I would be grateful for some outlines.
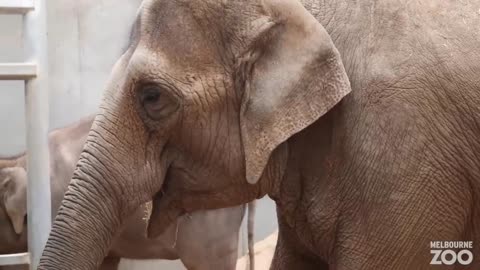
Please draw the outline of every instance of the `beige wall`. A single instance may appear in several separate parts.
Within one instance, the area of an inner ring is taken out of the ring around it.
[[[113,65],[127,43],[131,25],[141,0],[49,0],[48,5],[50,94],[50,125],[52,129],[66,125],[85,115],[95,112],[101,99],[104,86]],[[0,141],[0,154],[12,154],[24,149],[24,143],[23,82],[0,82],[0,124],[1,128]],[[0,15],[0,62],[22,61],[22,17],[17,15]]]

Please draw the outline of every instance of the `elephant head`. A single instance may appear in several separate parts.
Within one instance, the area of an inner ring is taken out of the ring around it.
[[[313,123],[342,99],[351,89],[339,54],[327,32],[297,0],[258,0],[190,1],[153,0],[143,2],[132,32],[130,46],[114,67],[99,113],[94,122],[73,178],[58,214],[40,264],[40,269],[94,269],[105,255],[113,235],[125,218],[142,203],[153,199],[153,208],[148,228],[149,236],[156,236],[181,214],[198,209],[219,208],[241,204],[263,196],[272,188],[268,178],[282,175],[269,175],[269,168],[280,164],[284,143],[293,135]]]
[[[0,169],[0,201],[5,211],[16,234],[19,235],[23,232],[24,228],[25,219],[27,212],[27,200],[26,196],[27,182],[27,175],[25,169],[22,167],[9,167]]]

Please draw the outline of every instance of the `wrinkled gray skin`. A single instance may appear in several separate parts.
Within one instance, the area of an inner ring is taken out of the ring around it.
[[[101,109],[93,127],[42,257],[39,269],[93,269],[99,264],[114,234],[131,211],[154,196],[154,210],[149,225],[149,236],[163,232],[179,215],[199,209],[223,207],[244,203],[267,194],[276,201],[279,221],[279,240],[271,269],[328,269],[396,269],[431,269],[430,240],[473,240],[475,260],[469,267],[440,265],[434,269],[478,269],[480,265],[480,106],[480,20],[477,1],[399,0],[345,1],[333,0],[304,0],[305,9],[297,0],[151,0],[144,1],[130,48],[116,63]],[[102,164],[117,164],[113,169]]]
[[[114,240],[109,252],[100,269],[116,269],[121,257],[135,259],[180,259],[188,269],[229,269],[234,270],[236,266],[239,230],[244,212],[244,206],[208,211],[199,211],[178,219],[164,234],[153,239],[146,238],[146,223],[144,219],[148,215],[143,204],[125,223],[120,230],[120,234]],[[27,183],[26,166],[26,155],[5,159],[0,159],[0,254],[27,252],[26,222],[26,187]],[[52,215],[55,216],[72,175],[93,121],[93,116],[82,119],[68,127],[52,131],[49,137],[51,186],[52,200]],[[16,266],[5,269],[29,269],[24,266]],[[249,217],[249,223],[253,223],[253,217]],[[253,243],[253,236],[249,241]]]

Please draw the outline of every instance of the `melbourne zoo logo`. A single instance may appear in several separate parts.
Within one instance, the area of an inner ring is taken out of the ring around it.
[[[464,265],[469,265],[473,260],[473,254],[471,250],[473,247],[473,241],[431,241],[430,244],[432,259],[430,263],[432,265],[452,265],[458,262],[459,264]]]

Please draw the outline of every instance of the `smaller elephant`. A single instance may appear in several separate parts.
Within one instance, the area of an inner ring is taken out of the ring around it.
[[[108,255],[104,260],[100,268],[101,270],[117,269],[121,258],[138,259],[181,259],[182,263],[189,269],[235,269],[238,252],[238,238],[240,226],[245,212],[245,206],[241,206],[210,211],[199,211],[178,219],[177,223],[169,228],[167,232],[159,237],[152,239],[146,237],[146,224],[145,219],[148,214],[148,205],[142,205],[124,224],[118,237],[114,239]],[[26,194],[27,182],[26,159],[25,153],[14,157],[0,159],[0,206],[0,254],[26,252],[27,248],[26,226],[27,204]],[[64,128],[52,131],[49,135],[52,216],[54,217],[62,200],[93,121],[93,115]],[[255,205],[253,201],[249,206],[249,248],[253,248],[253,216]],[[25,266],[0,266],[0,270],[12,270],[29,269]]]

